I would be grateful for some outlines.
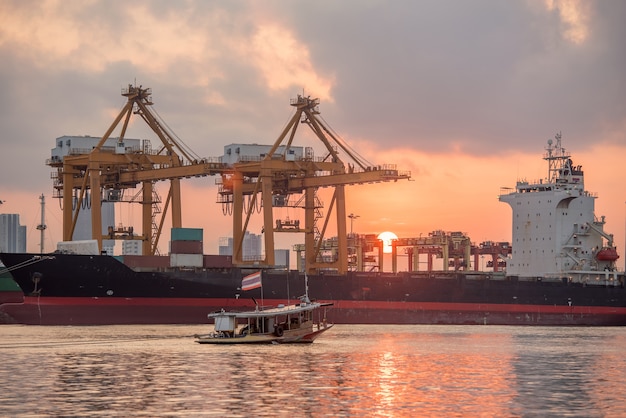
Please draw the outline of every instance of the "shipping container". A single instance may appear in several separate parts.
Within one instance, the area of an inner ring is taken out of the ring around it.
[[[143,268],[153,267],[163,269],[168,268],[170,264],[170,256],[157,256],[159,255],[152,256],[130,255],[119,256],[120,261],[121,261],[126,265],[131,268]]]
[[[171,228],[171,241],[203,241],[203,228]]]
[[[74,241],[66,241],[57,243],[57,251],[64,253],[76,254],[89,255],[98,255],[100,254],[98,246],[98,242],[95,240],[78,240]]]
[[[170,253],[183,254],[203,254],[203,245],[202,241],[171,241],[170,246]]]
[[[170,263],[171,267],[199,267],[199,268],[203,267],[203,254],[170,254]]]
[[[204,268],[232,268],[232,256],[220,255],[204,255]]]

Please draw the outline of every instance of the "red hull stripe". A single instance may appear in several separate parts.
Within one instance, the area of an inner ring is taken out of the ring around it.
[[[318,301],[333,303],[335,309],[393,310],[422,311],[494,312],[564,314],[595,314],[626,315],[626,307],[586,306],[551,305],[490,304],[466,303],[410,302],[364,301]],[[167,306],[194,307],[243,307],[254,306],[254,302],[249,299],[199,298],[133,298],[49,297],[39,298],[26,296],[24,300],[25,304],[45,306]],[[286,301],[281,299],[265,299],[262,304],[268,306],[275,306]]]

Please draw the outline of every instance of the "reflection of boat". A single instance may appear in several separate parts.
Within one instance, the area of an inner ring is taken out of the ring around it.
[[[300,303],[286,306],[282,305],[268,309],[257,309],[245,312],[228,312],[224,310],[209,314],[208,318],[214,320],[214,331],[208,334],[196,336],[198,344],[252,344],[275,343],[311,343],[324,332],[333,326],[327,322],[325,309],[322,316],[316,319],[314,315],[322,309],[333,304],[327,303],[311,302],[307,296],[300,297]]]

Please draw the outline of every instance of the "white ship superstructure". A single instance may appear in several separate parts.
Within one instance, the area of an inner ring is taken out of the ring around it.
[[[604,232],[604,217],[597,219],[594,212],[595,196],[584,189],[584,174],[580,165],[576,166],[570,157],[561,146],[561,134],[556,134],[555,141],[549,140],[544,157],[549,167],[547,179],[536,182],[518,181],[514,192],[502,193],[498,199],[509,204],[513,210],[512,237],[512,256],[507,262],[507,275],[522,279],[551,280],[566,280],[591,284],[618,285],[615,261],[618,257],[613,241],[613,235]]]

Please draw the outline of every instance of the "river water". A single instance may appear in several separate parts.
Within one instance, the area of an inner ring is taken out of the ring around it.
[[[196,344],[192,336],[209,330],[208,326],[136,326],[50,327],[3,325],[0,329],[0,416],[183,416],[222,417],[283,416],[287,417],[357,416],[400,417],[404,416],[465,417],[607,417],[626,416],[626,328],[557,328],[474,326],[409,326],[337,325],[311,345],[217,346]]]

